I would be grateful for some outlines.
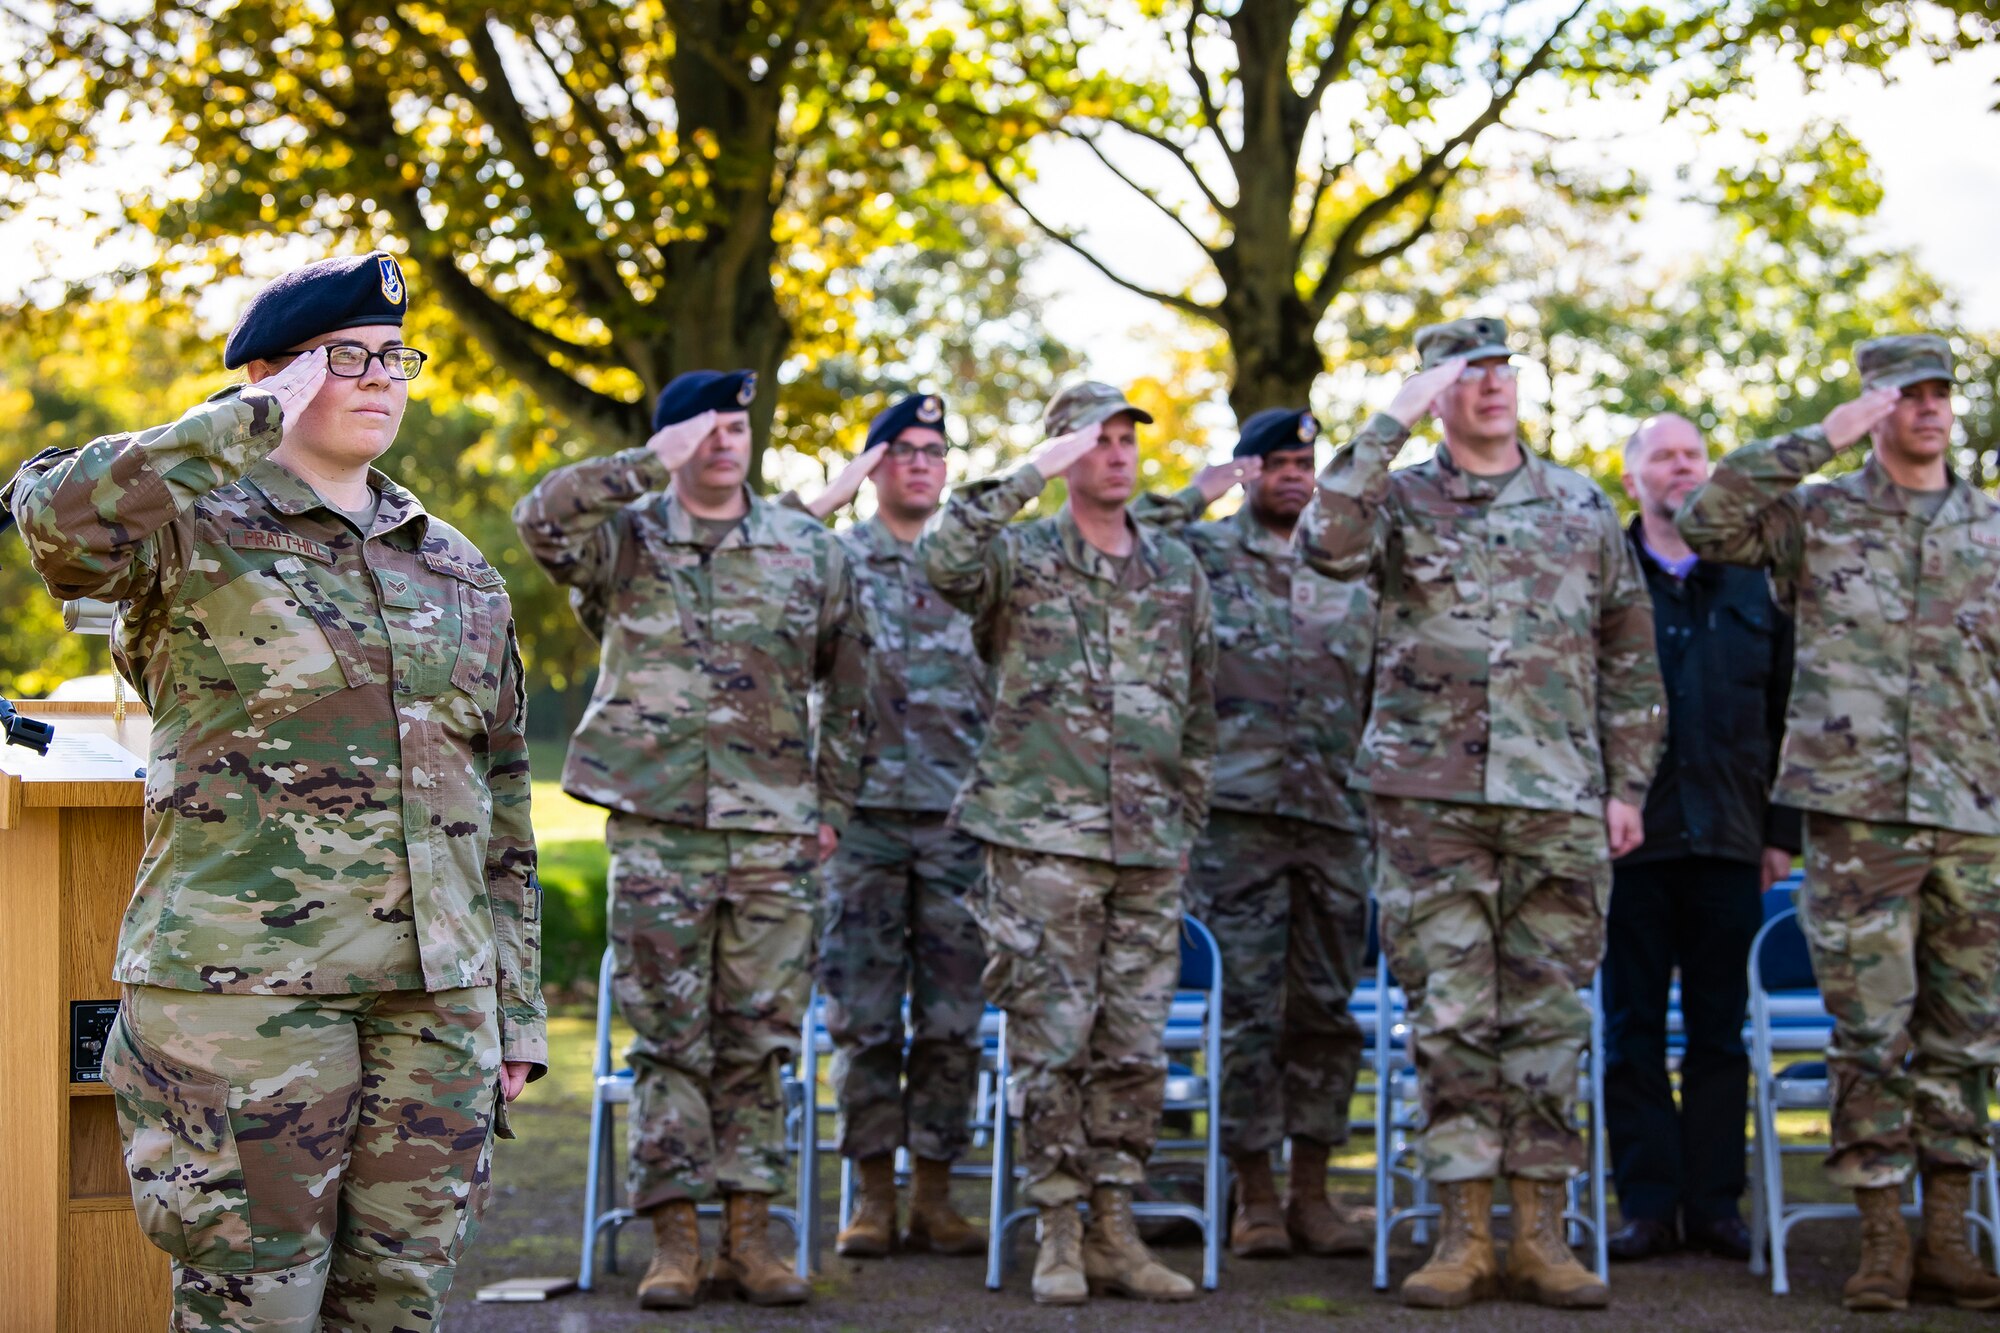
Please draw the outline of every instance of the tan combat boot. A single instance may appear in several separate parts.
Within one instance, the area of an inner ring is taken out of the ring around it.
[[[2000,1308],[2000,1280],[1987,1269],[1967,1242],[1966,1214],[1971,1206],[1972,1173],[1968,1170],[1936,1169],[1924,1172],[1923,1238],[1915,1257],[1913,1287],[1920,1291],[1942,1295],[1959,1309],[1984,1311]]]
[[[692,1200],[674,1200],[651,1210],[648,1215],[654,1228],[656,1251],[637,1288],[640,1308],[655,1310],[687,1309],[696,1305],[699,1288],[700,1252],[696,1205]]]
[[[1402,1303],[1413,1308],[1454,1309],[1499,1295],[1501,1276],[1490,1233],[1493,1187],[1491,1179],[1440,1183],[1436,1187],[1441,1213],[1436,1244],[1427,1262],[1405,1280],[1399,1292]]]
[[[916,1162],[908,1225],[903,1237],[904,1248],[913,1252],[929,1252],[947,1255],[970,1255],[983,1253],[988,1245],[985,1231],[971,1224],[953,1209],[950,1199],[951,1163],[947,1160],[920,1158]]]
[[[1609,1304],[1608,1286],[1579,1262],[1564,1237],[1564,1184],[1558,1181],[1516,1179],[1509,1182],[1512,1202],[1513,1238],[1508,1254],[1507,1275],[1514,1294],[1554,1308],[1603,1308]]]
[[[1856,1202],[1861,1212],[1861,1255],[1857,1270],[1843,1286],[1843,1301],[1846,1309],[1858,1311],[1900,1311],[1907,1307],[1913,1272],[1913,1248],[1901,1214],[1901,1191],[1899,1185],[1855,1189]]]
[[[889,1253],[895,1232],[897,1203],[893,1153],[858,1159],[857,1170],[860,1183],[859,1198],[847,1225],[836,1236],[836,1252],[844,1257],[881,1258]]]
[[[1038,1226],[1039,1248],[1031,1286],[1033,1300],[1038,1304],[1075,1305],[1086,1303],[1089,1293],[1082,1260],[1082,1220],[1074,1203],[1041,1207]]]
[[[1372,1249],[1371,1230],[1345,1211],[1327,1191],[1328,1145],[1306,1137],[1293,1136],[1285,1225],[1293,1245],[1302,1252],[1322,1256],[1367,1255]]]
[[[809,1285],[773,1253],[768,1236],[769,1197],[756,1193],[737,1193],[726,1196],[723,1241],[712,1278],[718,1292],[734,1291],[755,1305],[768,1306],[806,1303],[810,1293]]]
[[[1230,1251],[1239,1257],[1250,1258],[1287,1257],[1291,1251],[1277,1194],[1268,1152],[1258,1151],[1232,1156],[1230,1160],[1234,1183],[1234,1202],[1229,1237]]]
[[[1092,1191],[1090,1219],[1083,1245],[1084,1269],[1091,1291],[1121,1295],[1140,1300],[1172,1302],[1192,1300],[1198,1290],[1191,1280],[1159,1263],[1140,1240],[1131,1209],[1131,1190],[1123,1186],[1098,1185]]]

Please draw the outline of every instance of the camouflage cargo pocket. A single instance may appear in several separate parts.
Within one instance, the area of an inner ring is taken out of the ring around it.
[[[254,1263],[241,1158],[228,1114],[229,1085],[222,1077],[175,1063],[144,1046],[132,1029],[123,1006],[106,1039],[102,1075],[114,1094],[138,1224],[152,1242],[177,1261],[212,1272],[249,1271]]]
[[[979,926],[987,954],[981,977],[986,1002],[1015,1014],[1022,1014],[1021,1001],[1030,992],[1029,979],[1042,947],[1042,927],[990,888],[968,898],[968,906]]]

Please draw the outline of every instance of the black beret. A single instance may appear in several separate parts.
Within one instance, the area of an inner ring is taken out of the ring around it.
[[[928,427],[942,431],[946,405],[939,395],[923,393],[907,395],[880,412],[871,420],[863,450],[881,443],[893,441],[906,429],[913,427]]]
[[[1275,451],[1312,447],[1319,436],[1319,423],[1308,409],[1274,408],[1256,413],[1243,424],[1239,438],[1232,452],[1234,458],[1261,457]]]
[[[312,338],[340,330],[370,325],[403,325],[408,301],[407,283],[395,258],[377,250],[362,256],[327,259],[299,268],[274,280],[254,296],[235,325],[225,346],[225,368],[238,369],[252,360],[275,357]]]
[[[668,383],[656,400],[652,421],[654,430],[690,419],[708,411],[722,413],[745,411],[756,396],[757,373],[748,369],[729,372],[702,370],[685,372]]]

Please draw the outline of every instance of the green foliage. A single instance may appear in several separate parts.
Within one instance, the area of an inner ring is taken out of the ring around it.
[[[1544,177],[1557,188],[1612,194],[1630,185],[1562,182],[1541,149],[1521,158],[1498,146],[1513,116],[1534,103],[1597,96],[1669,78],[1673,109],[1711,117],[1722,99],[1746,91],[1776,62],[1790,62],[1812,79],[1837,65],[1882,70],[1891,54],[1912,48],[1940,60],[2000,34],[2000,20],[1986,0],[1819,0],[1805,12],[1787,0],[1723,0],[1665,7],[1584,0],[1552,7],[1488,0],[1464,6],[1369,0],[1275,0],[1226,6],[1207,0],[1085,0],[1061,6],[973,3],[954,77],[904,81],[910,92],[931,97],[957,144],[1041,229],[1122,286],[1223,331],[1234,363],[1230,400],[1238,414],[1302,398],[1338,348],[1354,306],[1341,298],[1370,291],[1407,256],[1438,272],[1462,270],[1520,205],[1479,198],[1491,172],[1504,168]],[[1103,167],[1101,195],[1155,214],[1183,233],[1199,266],[1187,286],[1164,287],[1120,262],[1114,224],[1084,235],[1081,210],[1029,205],[1030,149],[1052,136],[1082,147]],[[1004,73],[955,97],[948,93],[977,67]],[[1781,186],[1741,185],[1781,208],[1793,207]]]
[[[1567,237],[1581,259],[1575,280],[1536,303],[1563,434],[1604,479],[1616,478],[1618,450],[1633,423],[1657,411],[1686,414],[1721,448],[1803,427],[1859,392],[1850,353],[1859,340],[1890,333],[1937,331],[1957,336],[1968,404],[1960,466],[1977,480],[1993,474],[1995,338],[1965,330],[1949,293],[1909,252],[1880,246],[1869,237],[1869,222],[1881,199],[1881,186],[1857,140],[1838,126],[1813,125],[1791,144],[1769,145],[1743,168],[1719,172],[1700,197],[1715,210],[1719,243],[1714,251],[1661,276],[1621,262],[1585,234]]]
[[[607,854],[602,841],[562,841],[538,843],[539,870],[543,893],[543,983],[560,993],[575,995],[595,986],[602,954],[607,942]]]
[[[158,242],[149,295],[183,304],[216,277],[267,267],[271,237],[301,236],[312,254],[383,244],[406,254],[417,300],[447,310],[466,350],[456,388],[508,394],[513,385],[596,449],[643,439],[651,396],[675,373],[696,366],[746,366],[805,386],[796,405],[767,391],[752,409],[759,437],[812,454],[837,437],[857,409],[825,390],[888,392],[898,375],[946,376],[975,351],[1005,352],[1003,369],[1041,388],[1062,368],[1061,352],[1036,330],[1017,327],[983,350],[969,330],[1033,318],[1017,287],[1020,240],[983,212],[992,196],[957,160],[940,162],[928,147],[924,111],[865,75],[868,51],[896,52],[906,66],[946,32],[920,40],[886,1],[774,6],[759,0],[562,0],[496,8],[450,0],[336,6],[293,0],[115,6],[87,0],[0,10],[0,47],[23,57],[1,76],[0,207],[19,206],[52,177],[91,158],[143,157],[115,216],[99,220],[107,235],[137,229]],[[931,308],[881,278],[899,254],[943,269],[954,299]]]

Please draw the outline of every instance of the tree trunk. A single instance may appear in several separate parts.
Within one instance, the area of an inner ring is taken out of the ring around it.
[[[1231,284],[1221,304],[1220,319],[1236,360],[1229,400],[1239,422],[1258,411],[1273,407],[1302,408],[1309,406],[1312,387],[1326,366],[1314,336],[1316,320],[1294,290],[1288,246],[1285,253],[1254,263],[1258,256],[1243,254],[1242,280]],[[1244,250],[1240,235],[1234,251]]]

